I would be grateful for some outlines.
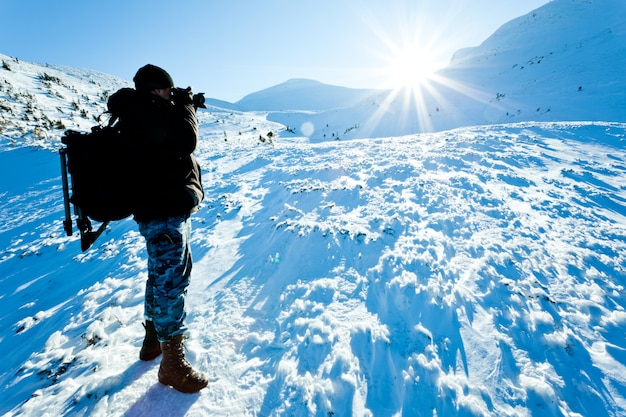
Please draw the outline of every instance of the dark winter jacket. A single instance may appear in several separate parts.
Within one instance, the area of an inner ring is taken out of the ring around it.
[[[109,99],[109,109],[115,115],[119,115],[118,125],[123,135],[127,137],[137,162],[133,182],[136,189],[133,214],[137,221],[146,221],[164,219],[169,217],[187,214],[195,210],[204,197],[199,166],[192,154],[197,146],[198,125],[193,104],[173,104],[152,93],[143,93],[130,89],[122,89]]]

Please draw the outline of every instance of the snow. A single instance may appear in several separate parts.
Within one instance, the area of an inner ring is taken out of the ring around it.
[[[621,68],[605,69],[603,83],[616,91],[601,90],[593,71],[579,74],[590,94],[605,94],[602,101],[579,102],[571,113],[552,111],[536,120],[537,111],[486,124],[482,116],[471,120],[475,101],[458,102],[459,113],[467,104],[467,123],[430,132],[401,130],[392,111],[380,115],[379,136],[361,137],[369,123],[361,104],[338,109],[291,108],[281,114],[260,104],[274,99],[270,90],[257,97],[257,110],[216,105],[199,112],[201,135],[198,154],[207,198],[193,218],[194,266],[187,304],[190,332],[186,345],[187,359],[210,379],[208,388],[195,395],[181,394],[156,382],[159,359],[146,363],[137,360],[143,336],[143,293],[147,276],[144,242],[131,218],[111,224],[91,249],[81,254],[77,234],[65,236],[58,150],[63,129],[46,128],[46,136],[35,134],[36,127],[58,119],[68,128],[87,130],[104,109],[101,95],[131,83],[97,72],[27,63],[0,55],[12,70],[0,69],[0,105],[7,108],[0,119],[0,357],[0,414],[7,416],[619,416],[626,415],[626,129]],[[503,45],[520,45],[522,61],[532,47],[524,34],[531,34],[535,47],[548,47],[534,31],[551,30],[563,39],[575,35],[565,29],[594,6],[599,15],[618,17],[624,6],[617,1],[555,1],[504,26],[478,49],[461,51],[448,70],[485,90],[502,91],[522,109],[533,109],[542,99],[553,108],[566,108],[572,98],[556,84],[549,92],[544,82],[567,63],[590,59],[586,49],[533,68],[536,85],[509,75],[477,79],[473,67],[464,71],[458,66],[493,52],[489,62],[509,66],[511,54],[493,53]],[[299,123],[278,123],[280,117],[323,126],[359,125],[341,138],[301,134]],[[619,49],[623,39],[616,29],[593,58]],[[562,12],[562,26],[532,24]],[[583,34],[607,33],[595,19]],[[306,95],[307,81],[290,81]],[[43,72],[56,79],[47,86],[40,80]],[[34,113],[26,112],[30,101],[36,102]],[[569,70],[561,78],[575,79]]]

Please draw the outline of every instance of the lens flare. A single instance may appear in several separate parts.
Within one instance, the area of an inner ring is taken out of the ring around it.
[[[300,130],[305,137],[309,137],[313,135],[315,131],[315,128],[313,123],[309,122],[304,122],[301,126]]]

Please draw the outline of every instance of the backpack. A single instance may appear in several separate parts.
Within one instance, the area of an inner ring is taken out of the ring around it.
[[[77,217],[76,223],[80,233],[82,251],[86,251],[96,240],[110,222],[123,219],[131,215],[134,208],[134,204],[132,184],[134,163],[133,152],[126,138],[113,123],[116,118],[114,114],[107,126],[94,126],[89,133],[67,130],[61,140],[65,147],[60,149],[65,215],[64,227],[68,236],[73,235],[70,205],[74,205],[74,212]],[[102,223],[97,231],[93,231],[91,220]]]

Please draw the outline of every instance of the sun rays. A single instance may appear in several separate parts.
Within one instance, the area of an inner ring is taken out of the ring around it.
[[[431,49],[426,40],[415,37],[411,39],[403,39],[401,44],[394,43],[389,39],[385,39],[388,50],[384,55],[386,66],[381,69],[383,76],[387,79],[387,83],[394,89],[418,89],[429,80],[438,69],[440,69],[440,64],[435,53]]]
[[[465,85],[458,80],[450,79],[440,71],[448,65],[451,57],[442,55],[451,41],[446,37],[445,22],[440,22],[437,30],[427,30],[432,26],[427,14],[414,9],[410,12],[397,13],[395,25],[383,25],[373,17],[369,24],[377,39],[376,50],[372,47],[369,52],[376,56],[381,64],[375,71],[376,77],[388,92],[384,97],[380,97],[377,110],[366,124],[373,132],[378,124],[382,123],[386,116],[393,114],[400,123],[414,132],[431,132],[437,129],[435,119],[442,120],[447,117],[452,117],[454,103],[450,101],[454,97],[465,96],[483,100],[483,96],[476,88]]]

